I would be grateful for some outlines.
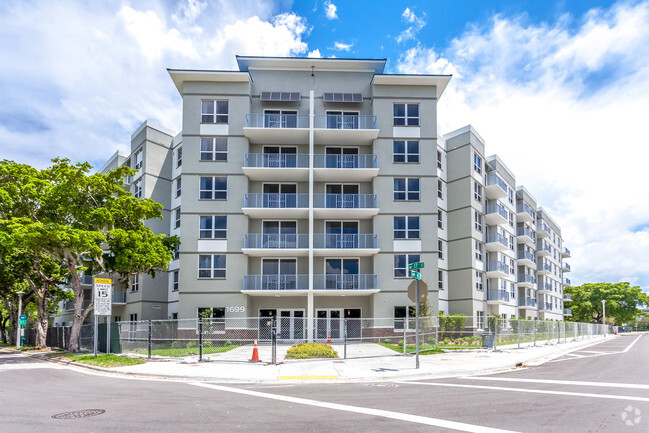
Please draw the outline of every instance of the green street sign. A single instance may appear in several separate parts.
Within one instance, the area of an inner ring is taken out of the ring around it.
[[[416,262],[414,263],[413,263],[408,266],[408,270],[412,271],[413,270],[424,268],[424,263],[422,262]]]
[[[421,273],[415,271],[411,271],[411,277],[416,279],[421,280]]]
[[[25,325],[27,324],[27,320],[25,319],[19,319],[19,325]]]

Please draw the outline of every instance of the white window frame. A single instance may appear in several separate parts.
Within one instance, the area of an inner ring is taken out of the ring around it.
[[[174,228],[180,228],[181,220],[181,208],[179,207],[174,210]]]
[[[200,176],[199,181],[199,200],[227,200],[227,190],[228,176]],[[202,189],[202,180],[207,178],[211,178],[212,185],[212,189]],[[216,179],[225,179],[225,189],[221,190],[216,190]],[[209,193],[211,197],[201,197],[205,192],[205,194]],[[219,195],[223,194],[223,198]]]
[[[418,262],[422,259],[420,254],[394,254],[393,259],[393,278],[397,279],[406,278],[410,278],[408,269],[408,265],[412,263]],[[405,256],[405,268],[396,267],[397,257],[402,257],[400,256]],[[397,275],[397,270],[402,271],[403,269],[404,275]]]
[[[140,281],[139,278],[139,274],[135,274],[131,276],[131,281],[130,286],[131,292],[138,292],[139,290],[139,285]]]
[[[135,164],[134,166],[134,170],[139,170],[143,165],[143,149],[139,149],[135,154],[134,160]]]
[[[228,150],[228,141],[227,137],[200,137],[200,161],[214,161],[227,162]],[[221,150],[217,149],[217,143],[221,143],[225,142],[225,150]],[[204,150],[203,147],[204,142],[208,147],[211,146],[211,150]]]
[[[134,183],[134,189],[133,196],[136,198],[142,198],[143,196],[143,181],[144,180],[140,179],[135,182]]]
[[[229,100],[216,99],[212,100],[201,100],[201,123],[212,124],[227,124],[229,121]],[[212,113],[208,112],[212,110]]]
[[[478,202],[482,203],[482,185],[481,185],[476,181],[474,181],[474,200]]]
[[[172,283],[172,291],[176,292],[177,291],[179,290],[179,270],[175,270],[174,272],[173,270]]]
[[[482,215],[478,211],[474,211],[474,227],[476,231],[482,232],[483,228],[483,222]]]
[[[179,176],[176,180],[176,198],[180,197],[181,196],[181,192],[182,186],[181,177]]]
[[[421,223],[419,215],[395,215],[393,218],[393,238],[398,240],[403,239],[420,239],[421,227],[420,223]],[[396,222],[396,218],[404,218],[404,229],[399,229],[395,228]],[[410,229],[410,218],[416,218],[418,229]],[[396,234],[398,232],[404,231],[404,237],[397,237]],[[410,236],[410,233],[416,231],[418,236]]]
[[[199,215],[199,239],[227,239],[227,215]],[[216,228],[216,217],[221,218],[221,217],[225,218],[225,229]],[[207,229],[202,229],[201,224],[204,218],[209,218],[211,223],[211,228]],[[206,237],[202,237],[203,232],[207,232],[210,231],[210,236]]]
[[[414,177],[395,177],[393,183],[393,201],[420,201],[421,193],[421,179]],[[397,190],[397,181],[403,181],[404,185],[404,190]],[[417,188],[410,189],[410,180],[417,180]],[[397,198],[397,194],[403,194],[403,198]]]
[[[444,224],[443,222],[444,218],[443,211],[440,209],[438,209],[437,218],[437,225],[440,230],[444,230]]]
[[[226,279],[226,262],[227,256],[224,254],[198,254],[198,279]],[[201,258],[210,256],[210,267],[201,267]],[[214,264],[217,257],[223,257],[223,267],[216,267]],[[201,276],[201,272],[205,273],[206,271],[209,272],[209,276],[205,275]]]
[[[182,164],[182,146],[177,148],[176,155],[177,159],[176,168],[179,168]]]
[[[419,103],[393,103],[393,125],[398,127],[401,126],[420,126],[420,117],[421,115],[420,110]],[[417,115],[409,115],[409,106],[417,106]],[[397,106],[403,106],[403,115],[397,115],[396,112]]]
[[[480,241],[476,240],[475,241],[474,245],[475,251],[475,256],[476,260],[481,261],[483,261],[483,245]]]
[[[442,199],[443,201],[443,183],[441,179],[438,179],[438,183],[437,192],[438,198]]]
[[[476,280],[475,284],[476,290],[483,291],[484,289],[484,280],[483,273],[480,271],[475,271],[475,276]]]
[[[393,163],[401,164],[402,163],[420,163],[420,144],[419,140],[393,140]],[[416,143],[416,153],[408,151],[411,143]],[[403,152],[397,152],[396,145],[397,147],[397,143],[402,143],[403,147]],[[397,157],[403,158],[403,160],[397,162]]]
[[[474,158],[473,163],[474,171],[475,171],[480,174],[482,173],[482,158],[476,153],[474,153]]]

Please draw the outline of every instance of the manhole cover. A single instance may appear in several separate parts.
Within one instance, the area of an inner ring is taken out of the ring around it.
[[[66,412],[58,414],[52,416],[52,418],[57,419],[71,419],[84,418],[98,415],[103,414],[106,410],[98,409],[85,409],[87,410],[82,410]]]

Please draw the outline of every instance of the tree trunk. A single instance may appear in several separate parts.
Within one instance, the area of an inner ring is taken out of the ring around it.
[[[46,289],[43,295],[37,297],[37,306],[38,316],[36,322],[36,347],[43,349],[47,349],[47,336],[50,312],[49,311],[49,290]]]
[[[70,286],[74,293],[74,308],[73,323],[71,328],[68,346],[68,351],[73,352],[78,352],[80,348],[79,345],[80,330],[86,317],[93,308],[93,302],[83,310],[83,306],[84,296],[79,275],[76,270],[76,265],[77,261],[71,257],[67,257],[67,261],[71,276],[70,281]]]

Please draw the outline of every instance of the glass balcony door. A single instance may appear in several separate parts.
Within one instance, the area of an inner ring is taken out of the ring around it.
[[[325,259],[326,289],[351,290],[359,288],[359,259]]]
[[[305,327],[304,312],[300,310],[280,310],[279,315],[279,319],[277,325],[278,338],[284,340],[300,340],[304,339],[305,331]]]
[[[325,235],[325,248],[358,248],[359,234],[358,222],[354,221],[327,221],[325,224],[326,237]]]
[[[328,129],[359,129],[359,112],[328,111],[326,114],[326,123]]]
[[[293,208],[297,207],[297,185],[293,184],[263,184],[263,208]]]
[[[297,221],[263,221],[262,248],[297,248]]]
[[[297,128],[297,111],[275,110],[265,110],[264,115],[264,128]]]
[[[263,167],[276,168],[297,167],[297,147],[291,147],[269,146],[264,146],[263,151]]]
[[[297,288],[296,263],[296,259],[264,259],[262,262],[262,290],[294,290]]]
[[[326,196],[326,208],[359,208],[359,186],[355,184],[329,184],[325,186]]]
[[[334,147],[326,147],[325,166],[327,168],[358,168],[359,164],[358,152],[358,148]]]

